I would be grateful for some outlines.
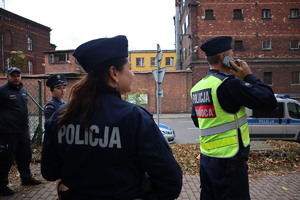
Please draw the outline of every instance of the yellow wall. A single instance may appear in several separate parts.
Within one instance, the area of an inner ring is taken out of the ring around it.
[[[144,50],[140,50],[136,51],[129,51],[130,59],[132,70],[133,71],[151,71],[158,68],[157,67],[156,65],[151,66],[151,57],[155,58],[157,54],[157,51],[152,50],[154,51],[147,50],[143,51]],[[168,50],[164,51],[163,49],[163,55],[160,66],[161,68],[166,67],[166,70],[175,70],[176,62],[176,54],[175,50]],[[166,66],[166,57],[172,57],[173,59],[173,63],[175,63],[171,66]],[[137,66],[136,59],[137,58],[144,58],[144,66]]]

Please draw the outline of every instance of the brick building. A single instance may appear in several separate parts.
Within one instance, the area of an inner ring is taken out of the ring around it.
[[[233,37],[233,47],[235,58],[239,58],[245,60],[251,68],[253,73],[263,81],[271,86],[275,93],[281,93],[290,94],[292,98],[300,99],[300,18],[299,16],[300,0],[266,0],[262,1],[238,0],[231,1],[225,0],[175,0],[176,10],[175,23],[176,33],[177,69],[185,69],[189,68],[193,70],[193,85],[206,74],[208,67],[204,54],[199,48],[204,41],[210,38],[223,35],[229,35]]]
[[[0,9],[0,29],[1,39],[0,58],[1,62],[0,73],[4,73],[9,66],[9,61],[8,59],[11,55],[11,51],[22,51],[26,58],[26,64],[25,69],[21,69],[24,73],[33,74],[43,74],[45,71],[44,56],[44,52],[47,51],[54,50],[56,45],[50,44],[50,35],[51,29],[48,27],[35,22],[25,18],[1,8]]]

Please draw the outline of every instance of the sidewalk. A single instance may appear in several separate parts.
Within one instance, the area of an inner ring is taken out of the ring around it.
[[[256,178],[250,178],[250,194],[252,200],[300,200],[300,171],[295,173],[290,173],[286,175],[282,176],[267,176]],[[43,184],[36,186],[19,186],[15,188],[16,194],[10,197],[0,197],[0,200],[57,200],[55,184],[56,183],[43,180]],[[183,180],[183,186],[181,194],[178,200],[200,200],[200,185],[199,176],[189,175],[184,175]],[[40,169],[39,165],[32,165],[32,173],[36,175],[40,174]]]

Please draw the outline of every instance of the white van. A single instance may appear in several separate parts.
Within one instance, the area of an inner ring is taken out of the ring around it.
[[[247,108],[248,122],[249,126],[250,138],[253,139],[263,139],[261,140],[270,139],[293,140],[300,141],[300,104],[298,101],[288,98],[291,96],[280,94],[275,94],[278,106],[276,110],[265,112],[267,111],[252,110]]]

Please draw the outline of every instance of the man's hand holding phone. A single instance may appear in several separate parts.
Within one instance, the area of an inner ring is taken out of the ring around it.
[[[252,74],[252,72],[250,68],[246,62],[239,59],[235,60],[227,56],[225,56],[223,62],[224,65],[230,68],[230,73],[234,75],[241,80],[244,80],[244,77],[249,74]]]

